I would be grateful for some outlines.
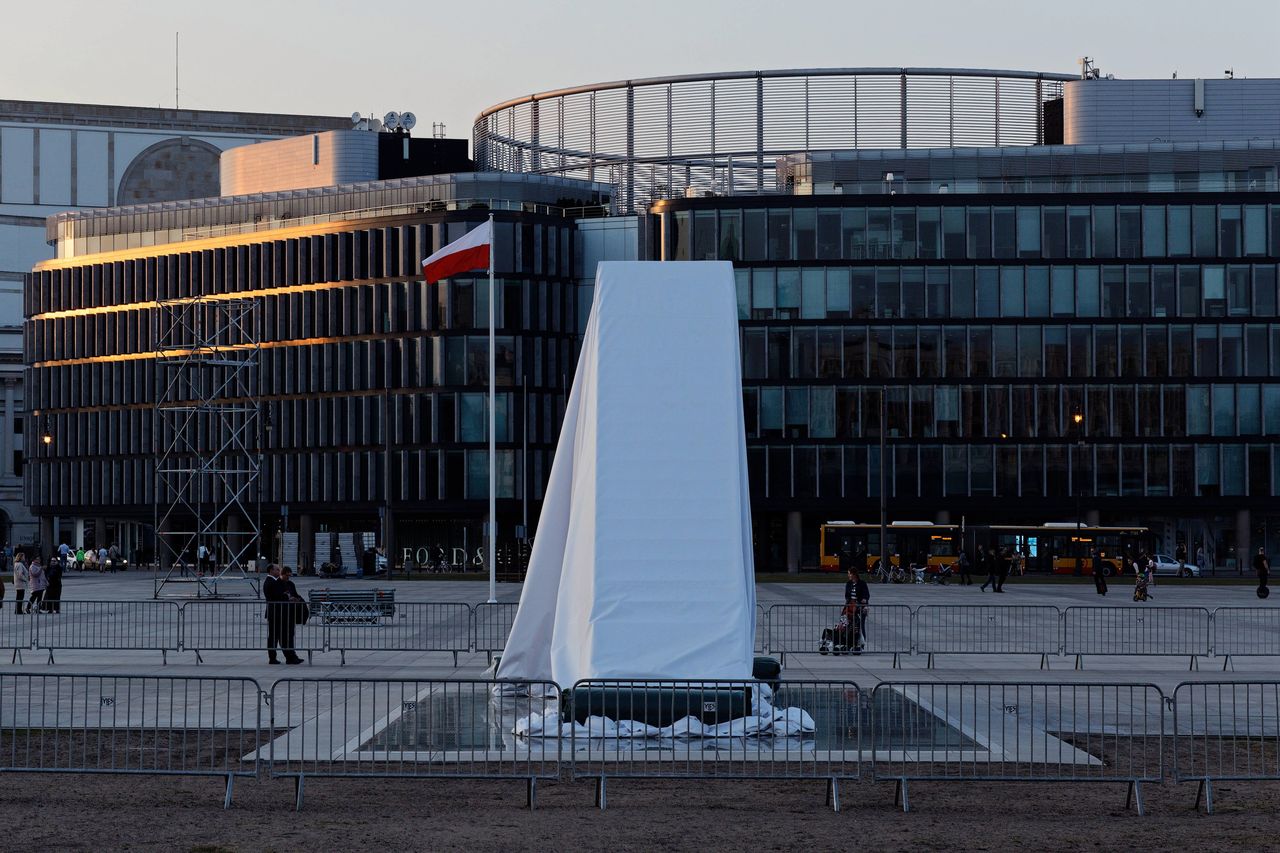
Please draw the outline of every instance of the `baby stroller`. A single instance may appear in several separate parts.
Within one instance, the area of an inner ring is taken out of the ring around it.
[[[862,650],[862,644],[856,616],[856,605],[850,602],[843,609],[836,625],[831,628],[823,629],[820,640],[819,651],[821,655],[850,653],[859,655]]]

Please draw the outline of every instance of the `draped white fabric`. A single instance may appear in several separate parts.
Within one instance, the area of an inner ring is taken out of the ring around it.
[[[755,599],[735,288],[731,264],[724,262],[601,262],[598,267],[594,299],[542,509],[520,605],[497,672],[500,678],[550,679],[567,688],[581,678],[748,679],[752,675]]]

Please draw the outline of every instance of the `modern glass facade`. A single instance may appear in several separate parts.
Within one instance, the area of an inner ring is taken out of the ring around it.
[[[150,522],[154,482],[155,322],[159,302],[193,297],[257,299],[261,341],[258,401],[261,405],[262,511],[267,530],[284,514],[332,529],[377,530],[379,515],[389,504],[408,547],[451,548],[480,542],[489,481],[486,424],[488,281],[483,271],[424,286],[419,261],[485,220],[490,206],[472,203],[458,209],[329,221],[220,237],[178,241],[45,262],[32,274],[27,285],[26,361],[37,425],[28,435],[27,497],[34,512],[43,516],[94,516]],[[581,311],[576,220],[554,205],[529,203],[527,212],[516,209],[495,211],[497,434],[497,486],[504,538],[513,539],[527,502],[537,506],[548,474],[576,356]]]
[[[756,508],[758,557],[765,566],[781,567],[788,514],[802,513],[802,565],[816,565],[818,524],[829,518],[877,519],[879,502],[881,407],[886,417],[885,481],[893,518],[983,522],[1072,520],[1077,511],[1153,527],[1172,551],[1174,537],[1207,538],[1220,563],[1233,556],[1239,525],[1264,526],[1280,495],[1280,315],[1277,311],[1277,261],[1280,257],[1280,206],[1270,194],[967,195],[943,200],[935,196],[839,196],[694,199],[658,203],[655,254],[666,259],[732,259],[737,277],[748,451]]]

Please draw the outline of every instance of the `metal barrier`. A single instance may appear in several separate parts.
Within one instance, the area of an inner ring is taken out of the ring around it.
[[[266,616],[266,602],[259,600],[247,601],[195,601],[182,604],[182,650],[194,652],[198,661],[203,662],[202,651],[266,651],[268,628]],[[324,651],[326,635],[322,620],[315,613],[305,625],[295,625],[294,648],[296,652],[306,652],[310,662],[314,652]]]
[[[224,808],[230,807],[235,777],[256,777],[260,764],[254,753],[265,744],[261,722],[261,689],[252,678],[9,674],[0,674],[0,772],[29,772],[212,776],[225,778]]]
[[[50,613],[30,614],[23,618],[31,620],[35,648],[48,650],[48,663],[54,663],[54,650],[67,649],[161,651],[163,663],[167,663],[167,652],[179,650],[181,638],[181,613],[177,603],[160,601],[96,601],[62,600],[56,603],[57,611]]]
[[[472,608],[471,648],[475,652],[484,652],[489,663],[493,662],[493,654],[503,652],[512,627],[518,607],[516,603],[479,603]]]
[[[34,621],[30,615],[16,612],[9,600],[0,600],[0,650],[12,650],[11,663],[21,663],[21,652],[34,647]]]
[[[472,610],[468,604],[431,602],[413,603],[396,602],[394,614],[363,622],[324,620],[326,650],[340,652],[343,666],[347,651],[419,651],[452,653],[455,668],[458,663],[458,653],[470,650]]]
[[[914,619],[915,632],[914,641],[915,653],[928,655],[927,667],[933,668],[935,654],[1031,654],[1040,656],[1040,669],[1047,669],[1047,656],[1061,654],[1061,612],[1057,607],[1037,605],[922,605],[916,609]]]
[[[1063,654],[1076,656],[1075,669],[1083,669],[1083,655],[1189,656],[1191,669],[1198,668],[1197,657],[1210,655],[1210,613],[1204,607],[1096,606],[1071,606],[1063,612]]]
[[[766,653],[768,650],[768,615],[763,605],[757,604],[755,616],[755,627],[753,645],[753,649],[757,654]]]
[[[1233,656],[1280,656],[1280,607],[1218,607],[1212,613],[1212,654],[1223,657],[1223,671],[1227,669]]]
[[[838,622],[842,608],[840,604],[775,604],[768,609],[769,634],[768,651],[780,654],[784,663],[786,654],[817,653],[827,654],[820,647],[823,629],[833,628]],[[893,667],[897,668],[900,663],[899,655],[912,653],[912,609],[905,605],[871,605],[863,622],[864,653],[884,653],[893,655]]]
[[[408,777],[525,779],[530,809],[534,807],[537,780],[559,778],[561,739],[557,728],[554,736],[542,740],[512,734],[521,720],[555,718],[560,706],[560,690],[552,683],[467,680],[282,679],[274,683],[271,693],[270,777],[295,779],[295,808],[301,809],[306,777]]]
[[[1129,803],[1142,815],[1141,782],[1161,782],[1163,775],[1163,728],[1164,696],[1155,685],[1135,684],[962,683],[900,682],[877,684],[871,695],[873,778],[877,781],[895,781],[903,811],[910,811],[909,780],[954,781],[966,780],[1016,781],[1127,782]]]
[[[826,780],[828,802],[839,811],[839,780],[860,777],[861,729],[860,689],[851,681],[782,681],[772,693],[762,681],[620,680],[582,680],[574,685],[568,708],[577,724],[571,728],[570,755],[573,779],[596,779],[596,805],[605,810],[607,778],[769,779]],[[606,720],[623,725],[611,729]]]
[[[1198,782],[1196,809],[1203,798],[1208,814],[1213,812],[1213,781],[1239,781],[1280,780],[1280,681],[1262,682],[1183,682],[1175,688],[1173,696],[1174,783]]]

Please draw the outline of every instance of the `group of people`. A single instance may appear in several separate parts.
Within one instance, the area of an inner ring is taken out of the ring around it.
[[[956,560],[959,571],[961,585],[973,585],[973,574],[986,573],[986,578],[980,588],[985,592],[990,585],[994,593],[1004,593],[1003,587],[1010,575],[1023,573],[1023,557],[1018,551],[1007,548],[988,549],[980,543],[976,548],[975,557],[971,560],[967,551],[962,549]]]
[[[309,609],[299,594],[292,580],[292,570],[273,563],[268,569],[268,575],[262,586],[262,595],[266,602],[264,617],[267,622],[267,651],[269,664],[278,664],[277,647],[282,654],[286,665],[295,665],[304,663],[295,650],[295,632],[297,624],[304,624],[309,618]]]
[[[13,555],[12,574],[15,593],[15,614],[60,613],[63,567],[59,560],[52,560],[47,568],[36,555],[28,562],[23,551]],[[4,585],[0,580],[0,602],[4,597]]]
[[[96,549],[79,547],[73,550],[64,542],[58,546],[58,557],[64,569],[69,569],[73,566],[78,571],[97,571],[101,573],[109,572],[114,573],[124,565],[119,547],[114,543],[109,546]]]

